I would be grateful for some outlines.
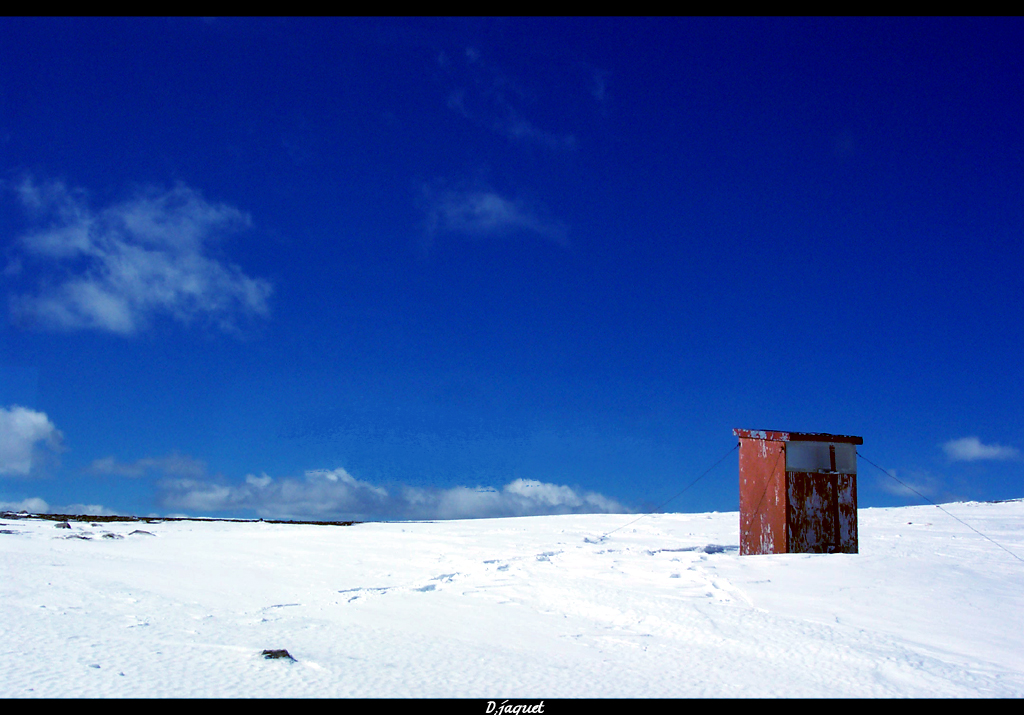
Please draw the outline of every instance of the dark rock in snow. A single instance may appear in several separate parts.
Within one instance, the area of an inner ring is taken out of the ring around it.
[[[261,652],[265,659],[286,659],[292,661],[296,660],[290,655],[286,649],[266,649]]]

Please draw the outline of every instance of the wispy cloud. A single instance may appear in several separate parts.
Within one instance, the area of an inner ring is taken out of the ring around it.
[[[10,297],[10,310],[14,320],[52,329],[68,330],[95,329],[129,336],[143,329],[158,315],[167,315],[186,325],[198,318],[207,318],[226,331],[235,331],[238,317],[263,317],[269,314],[268,299],[272,289],[268,281],[245,275],[239,267],[211,255],[210,247],[225,235],[251,226],[250,216],[228,205],[208,203],[197,191],[180,184],[168,191],[143,191],[128,200],[96,211],[91,210],[82,191],[72,191],[59,181],[41,185],[27,178],[17,190],[23,207],[41,227],[20,237],[16,243],[21,252],[7,266],[8,273],[21,274],[29,262],[39,271],[38,290]]]
[[[538,212],[522,201],[506,198],[493,191],[480,189],[468,190],[454,190],[435,183],[424,186],[423,192],[427,213],[427,228],[429,235],[434,236],[441,233],[456,233],[474,237],[506,235],[518,231],[533,233],[564,246],[566,242],[566,229],[563,223],[542,218]]]
[[[1020,451],[1016,448],[994,444],[984,445],[977,436],[971,436],[949,441],[942,445],[943,450],[952,461],[1004,460],[1013,460],[1020,457]]]
[[[49,419],[45,413],[15,405],[8,408],[0,408],[0,475],[17,476],[27,476],[36,471],[42,461],[46,456],[60,451],[62,444],[62,434]]]
[[[591,74],[591,95],[599,104],[604,104],[608,101],[607,78],[607,73],[600,70],[594,69]]]
[[[523,106],[531,103],[528,94],[509,75],[483,59],[482,53],[474,47],[468,47],[461,56],[453,59],[442,53],[438,59],[439,66],[444,69],[451,87],[448,94],[447,106],[465,118],[513,141],[533,143],[553,150],[571,150],[576,148],[576,138],[571,134],[560,134],[543,129],[525,116]]]
[[[274,479],[266,475],[249,475],[241,486],[195,479],[166,480],[163,484],[163,503],[170,508],[203,512],[221,512],[235,510],[249,510],[268,518],[372,520],[377,519],[448,519],[578,513],[614,513],[628,511],[614,500],[593,492],[581,492],[566,486],[519,479],[497,489],[490,487],[455,487],[447,489],[427,489],[400,485],[391,490],[354,478],[343,469],[307,471],[303,478]]]
[[[143,458],[129,463],[121,462],[111,456],[93,461],[88,469],[91,473],[135,478],[154,473],[163,476],[171,476],[191,478],[203,478],[206,474],[206,466],[204,462],[185,455],[174,453],[163,457],[149,458]]]
[[[887,493],[903,497],[917,497],[921,496],[928,498],[935,496],[943,489],[942,481],[933,475],[918,471],[912,472],[909,476],[901,473],[894,469],[889,469],[888,471],[894,478],[887,476],[878,476],[876,483],[881,490]]]

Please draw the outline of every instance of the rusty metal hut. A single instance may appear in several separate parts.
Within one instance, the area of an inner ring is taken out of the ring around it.
[[[783,553],[858,553],[857,503],[857,446],[864,440],[857,436],[758,430],[733,429],[739,441],[740,517],[740,553],[744,555]]]

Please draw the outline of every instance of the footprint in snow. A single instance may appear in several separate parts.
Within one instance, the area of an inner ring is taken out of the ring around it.
[[[364,592],[385,594],[392,588],[388,587],[362,587],[358,588],[340,590],[339,593],[345,594],[350,593],[354,594],[348,600],[349,603],[364,596]]]

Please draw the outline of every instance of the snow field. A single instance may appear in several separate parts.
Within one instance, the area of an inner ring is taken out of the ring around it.
[[[860,554],[739,557],[737,513],[652,515],[600,539],[636,516],[586,515],[411,523],[366,523],[346,527],[255,522],[167,521],[149,524],[72,522],[67,530],[48,520],[0,518],[0,667],[0,695],[7,697],[732,697],[1019,697],[1024,694],[1024,564],[933,507],[860,510]],[[1024,553],[1024,501],[995,504],[957,504],[944,507],[1016,553]],[[263,659],[262,650],[286,648],[296,661]]]

